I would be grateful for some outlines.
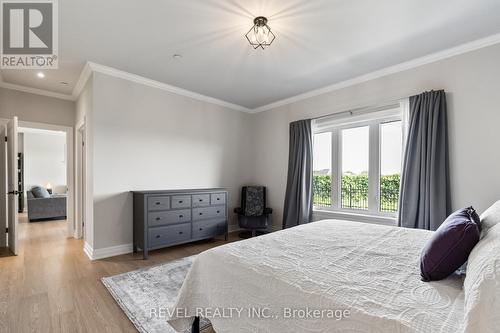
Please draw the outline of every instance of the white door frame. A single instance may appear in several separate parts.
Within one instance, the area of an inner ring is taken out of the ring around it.
[[[83,223],[85,220],[85,201],[86,197],[85,192],[86,188],[85,184],[86,180],[86,167],[85,165],[86,161],[84,156],[86,147],[84,147],[85,141],[85,132],[86,130],[85,121],[81,126],[76,129],[76,144],[75,167],[76,172],[75,195],[75,238],[80,238],[84,237],[84,232]]]
[[[73,128],[68,126],[56,125],[35,122],[23,121],[19,121],[19,127],[28,128],[57,131],[61,131],[66,133],[66,170],[67,186],[68,190],[67,195],[67,217],[68,227],[67,231],[69,237],[75,237],[75,220],[74,216],[75,198],[74,190],[75,186],[74,181],[74,139]]]

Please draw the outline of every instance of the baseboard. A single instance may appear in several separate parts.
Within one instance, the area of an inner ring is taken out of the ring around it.
[[[84,253],[88,256],[90,260],[97,260],[106,258],[125,254],[133,252],[133,245],[132,243],[98,249],[94,249],[85,241],[84,248]],[[235,224],[228,225],[228,232],[232,233],[233,232],[237,232],[243,230],[239,226]],[[273,227],[273,232],[274,231],[274,225]]]
[[[282,226],[280,225],[272,225],[271,228],[273,232],[279,231],[282,230]]]
[[[84,246],[83,250],[84,252],[90,260],[93,260],[92,254],[93,256],[93,250],[91,246],[86,242],[84,242]]]
[[[229,224],[228,227],[228,233],[236,232],[239,231],[244,230],[240,228],[239,225],[235,224]]]
[[[85,242],[84,251],[91,260],[97,260],[106,258],[125,254],[133,252],[133,244],[125,244],[104,248],[98,249],[94,249],[87,243]]]
[[[247,229],[243,229],[241,228],[237,225],[229,225],[228,230],[229,234],[230,233],[242,231],[249,230]],[[281,226],[271,225],[270,227],[270,231],[273,232],[277,231],[282,230],[282,228]]]

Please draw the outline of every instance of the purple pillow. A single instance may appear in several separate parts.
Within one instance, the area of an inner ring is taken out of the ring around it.
[[[474,247],[479,242],[480,236],[480,218],[472,206],[455,212],[450,215],[435,232],[422,251],[420,261],[421,277],[423,281],[434,281],[444,279],[453,273],[466,262],[470,253]]]

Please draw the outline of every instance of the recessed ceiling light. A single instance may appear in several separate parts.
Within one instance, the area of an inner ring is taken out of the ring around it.
[[[39,78],[44,78],[45,76],[46,75],[42,72],[38,72],[37,75]]]
[[[183,58],[181,57],[183,56],[179,54],[175,54],[171,57],[176,60]]]

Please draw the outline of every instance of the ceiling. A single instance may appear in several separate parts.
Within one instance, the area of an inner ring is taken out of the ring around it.
[[[36,78],[36,70],[1,70],[4,82],[66,94],[71,93],[86,62],[90,61],[142,76],[194,92],[252,109],[436,52],[495,34],[500,33],[500,0],[378,0],[295,0],[252,1],[248,0],[151,0],[147,1],[127,0],[59,0],[59,69],[46,71],[45,79]],[[254,16],[267,15],[269,25],[276,36],[274,43],[265,50],[253,50],[243,35],[250,29]],[[173,59],[172,54],[182,54],[182,59]]]

